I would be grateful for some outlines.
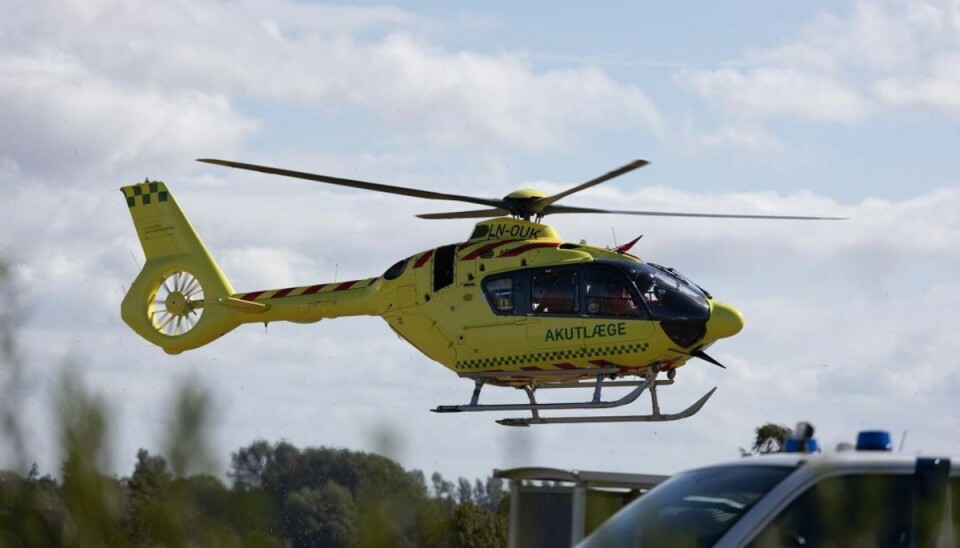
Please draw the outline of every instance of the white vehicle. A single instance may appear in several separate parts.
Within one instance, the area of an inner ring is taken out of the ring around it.
[[[854,547],[956,547],[960,539],[960,466],[951,469],[951,458],[919,456],[891,452],[888,432],[860,432],[856,449],[821,455],[813,452],[787,452],[748,458],[680,473],[659,485],[617,513],[578,546],[582,548],[613,547],[759,547],[777,546]],[[816,441],[808,436],[788,439],[787,449],[816,450]]]

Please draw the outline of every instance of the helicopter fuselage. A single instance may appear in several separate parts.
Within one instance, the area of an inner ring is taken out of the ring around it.
[[[241,315],[240,322],[305,321],[352,315],[376,315],[382,317],[397,334],[427,356],[458,373],[569,370],[615,366],[625,373],[641,373],[656,362],[663,372],[678,367],[691,358],[690,351],[704,349],[717,339],[735,334],[742,327],[742,317],[733,307],[715,302],[709,294],[670,269],[652,265],[624,252],[564,242],[551,226],[512,218],[498,218],[478,223],[468,241],[431,249],[403,259],[376,278],[234,294],[231,299],[263,307]]]

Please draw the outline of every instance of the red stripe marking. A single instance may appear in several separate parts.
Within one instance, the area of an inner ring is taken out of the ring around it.
[[[551,247],[555,248],[559,247],[560,243],[529,243],[504,252],[499,255],[500,258],[517,256],[531,250],[539,248]]]
[[[554,366],[561,369],[577,369],[577,366],[573,364],[569,363],[555,363]]]
[[[290,287],[292,288],[287,288],[279,290],[274,294],[272,298],[281,298],[286,296],[291,292],[298,288],[295,287]]]
[[[515,240],[508,240],[491,243],[483,246],[479,247],[473,251],[462,258],[461,257],[461,261],[470,260],[476,258],[482,254],[497,248],[498,247],[519,241],[522,241],[514,239]]]
[[[329,284],[319,284],[311,286],[302,293],[302,295],[309,295],[314,294],[318,292]]]
[[[242,300],[250,300],[250,301],[254,300],[265,292],[266,291],[256,291],[244,295],[239,298]]]
[[[371,278],[367,286],[368,287],[374,284],[379,278],[380,277]]]
[[[520,368],[520,369],[524,371],[539,371],[543,370],[540,367],[536,366],[524,366]]]
[[[414,268],[419,268],[423,266],[430,258],[435,250],[431,250],[424,253],[414,264]]]
[[[477,244],[479,242],[463,242],[465,243],[461,243],[458,247],[458,252],[461,252],[472,246]]]
[[[356,281],[350,281],[342,283],[336,287],[333,291],[339,291],[349,289],[355,284],[358,282]]]
[[[614,365],[609,362],[605,360],[588,360],[589,364],[595,365],[599,367],[603,367],[611,365]]]

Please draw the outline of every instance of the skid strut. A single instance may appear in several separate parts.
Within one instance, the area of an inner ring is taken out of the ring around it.
[[[475,386],[470,403],[465,405],[441,405],[432,410],[438,413],[508,411],[530,411],[532,416],[528,418],[508,418],[497,420],[499,424],[510,426],[529,426],[535,424],[558,424],[612,422],[659,422],[679,420],[696,414],[717,389],[712,389],[693,404],[679,413],[669,414],[661,413],[657,396],[657,386],[673,385],[673,380],[657,380],[660,364],[653,364],[645,376],[636,381],[607,381],[607,377],[619,373],[619,367],[608,367],[557,371],[476,373],[464,375],[474,378]],[[533,378],[532,382],[519,386],[527,393],[529,404],[480,404],[479,399],[483,386],[487,384],[503,384],[502,379],[512,377]],[[614,408],[633,403],[648,389],[650,393],[652,412],[645,415],[612,415],[541,417],[539,411],[549,411],[578,409],[589,410]],[[537,403],[534,391],[541,388],[586,388],[593,387],[593,398],[589,401],[582,401],[551,403]],[[606,386],[634,386],[633,390],[618,399],[606,401],[602,400],[602,389]],[[564,376],[569,377],[571,373],[594,378],[590,381],[550,382],[550,377]]]

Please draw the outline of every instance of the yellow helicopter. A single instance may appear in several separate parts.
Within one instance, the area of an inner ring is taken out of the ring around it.
[[[150,181],[122,188],[147,261],[120,305],[122,318],[135,332],[172,355],[208,344],[242,324],[287,321],[306,323],[343,316],[373,315],[382,317],[400,337],[429,357],[476,384],[468,404],[438,406],[433,412],[530,411],[531,417],[500,419],[498,423],[514,426],[554,423],[670,421],[693,416],[716,391],[715,387],[679,414],[661,413],[655,389],[673,383],[678,368],[694,357],[724,367],[704,351],[717,340],[735,335],[743,328],[743,317],[735,307],[714,300],[709,293],[673,269],[642,261],[628,252],[636,241],[611,249],[564,241],[553,227],[540,223],[545,215],[578,213],[769,219],[834,219],[838,218],[607,210],[559,205],[557,201],[646,165],[641,159],[552,196],[536,190],[518,190],[498,200],[414,189],[222,160],[200,158],[200,162],[362,189],[427,199],[465,202],[486,207],[477,210],[417,215],[425,219],[481,218],[467,240],[416,253],[393,264],[382,275],[364,279],[244,292],[235,291],[162,181]],[[540,411],[609,409],[633,403],[644,391],[650,392],[652,413],[641,415],[590,415],[541,417]],[[479,404],[481,389],[487,384],[524,389],[530,403]],[[593,388],[590,401],[537,403],[535,391],[550,388]],[[604,401],[601,390],[611,386],[632,387],[623,397]]]

